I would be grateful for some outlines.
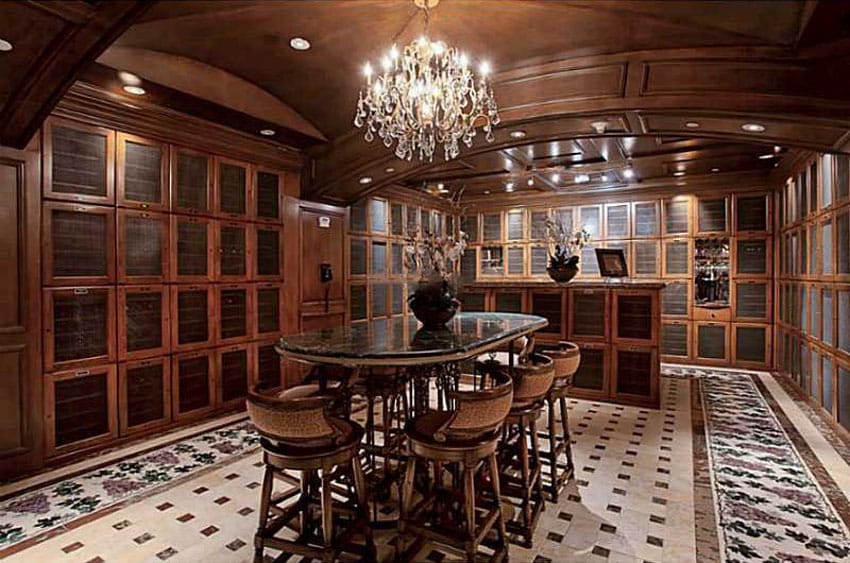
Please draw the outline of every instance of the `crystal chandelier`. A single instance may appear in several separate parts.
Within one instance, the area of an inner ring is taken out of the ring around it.
[[[438,145],[442,145],[445,161],[458,157],[460,141],[469,148],[480,126],[488,143],[493,141],[492,128],[499,123],[498,109],[488,80],[489,68],[486,62],[480,65],[478,79],[472,72],[466,55],[440,41],[431,41],[428,36],[429,9],[437,4],[436,0],[413,0],[425,15],[425,34],[405,47],[401,53],[394,44],[382,61],[383,73],[375,74],[370,64],[365,64],[366,83],[360,92],[354,124],[359,128],[365,128],[364,138],[370,143],[377,133],[387,148],[395,147],[394,151],[397,157],[410,161],[416,154],[420,160],[431,162]]]

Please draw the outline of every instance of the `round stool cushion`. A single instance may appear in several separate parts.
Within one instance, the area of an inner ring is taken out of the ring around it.
[[[324,395],[334,395],[339,389],[341,385],[339,381],[329,381],[324,391],[320,387],[318,383],[303,384],[294,386],[278,393],[278,398],[285,399],[295,399],[309,397],[314,397]]]

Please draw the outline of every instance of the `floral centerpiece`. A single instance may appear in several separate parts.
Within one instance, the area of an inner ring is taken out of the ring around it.
[[[456,313],[459,302],[455,297],[456,291],[454,280],[454,274],[467,245],[467,235],[461,231],[456,239],[452,236],[441,238],[426,231],[423,235],[417,234],[408,238],[404,247],[404,262],[409,273],[419,274],[420,278],[416,291],[408,299],[408,303],[416,318],[428,329],[443,327]]]
[[[549,247],[549,263],[547,270],[550,277],[558,283],[567,283],[578,273],[581,249],[590,241],[591,235],[583,226],[577,231],[568,230],[560,220],[546,219],[546,236]]]

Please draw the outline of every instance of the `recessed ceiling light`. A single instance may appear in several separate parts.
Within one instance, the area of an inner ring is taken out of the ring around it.
[[[551,175],[551,178],[552,182],[556,182],[556,183],[560,181],[560,175],[556,173],[555,173]]]
[[[595,121],[591,123],[591,126],[597,134],[604,134],[606,130],[608,125],[607,121]]]
[[[773,153],[766,153],[758,156],[758,159],[763,160],[767,160],[775,158],[775,154]]]
[[[123,90],[128,93],[134,95],[143,95],[147,92],[142,87],[133,85],[124,85]]]
[[[366,185],[371,183],[373,181],[372,177],[368,176],[364,176],[359,179],[359,183],[362,185]]]
[[[276,134],[276,130],[266,128],[259,131],[260,134],[264,136],[272,136]]]
[[[577,183],[586,183],[590,181],[590,179],[589,175],[585,174],[577,174],[573,180]]]
[[[759,123],[744,123],[741,125],[741,129],[746,132],[758,133],[763,132],[767,129],[765,126]]]
[[[777,145],[773,147],[774,153],[778,153],[781,152],[782,148],[781,146]]]
[[[302,37],[292,37],[289,43],[291,48],[298,51],[305,51],[311,48],[311,43],[306,39]]]
[[[483,193],[485,195],[490,195],[491,191],[489,190],[484,190]]]
[[[122,84],[139,86],[142,82],[140,78],[136,75],[132,73],[125,71],[118,71],[118,77]]]
[[[630,179],[634,177],[634,171],[630,168],[626,168],[623,172],[623,176],[628,179]]]
[[[395,172],[395,168],[393,167],[386,167],[384,171],[389,174]]]
[[[529,177],[527,181],[527,185],[529,186],[533,186],[534,184],[534,179],[533,177]]]
[[[720,171],[720,168],[716,167],[712,167],[709,172],[716,173]]]
[[[514,189],[514,183],[512,182],[507,182],[505,186],[505,191],[510,192],[512,192]]]
[[[688,128],[695,129],[700,127],[700,123],[695,121],[687,121],[689,122],[685,122],[685,127]]]
[[[600,180],[604,182],[606,182],[608,181],[608,177],[607,174],[603,174],[600,176]]]
[[[13,46],[10,42],[3,39],[0,39],[0,52],[7,52],[12,50]]]
[[[509,136],[514,139],[521,139],[525,137],[526,137],[526,132],[523,130],[515,130],[510,132]]]
[[[682,171],[675,171],[673,174],[673,176],[678,177],[684,176],[686,172]]]

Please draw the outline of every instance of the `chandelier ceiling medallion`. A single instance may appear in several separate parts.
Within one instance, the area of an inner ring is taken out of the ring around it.
[[[365,140],[370,143],[377,135],[388,149],[395,145],[394,152],[400,159],[411,161],[415,155],[422,161],[432,162],[435,150],[442,144],[445,161],[458,157],[461,142],[469,148],[480,126],[488,143],[493,141],[492,128],[499,123],[498,109],[487,77],[490,70],[486,62],[480,63],[478,77],[470,70],[470,61],[465,54],[441,41],[432,41],[429,37],[429,10],[438,4],[438,0],[414,0],[415,5],[424,12],[425,34],[408,45],[400,52],[395,44],[381,61],[382,73],[375,73],[368,62],[363,69],[367,80],[360,92],[354,123],[359,128],[365,128]]]

